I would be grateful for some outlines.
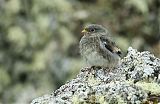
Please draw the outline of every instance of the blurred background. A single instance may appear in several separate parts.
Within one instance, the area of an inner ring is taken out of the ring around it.
[[[81,32],[82,28],[85,24],[92,23],[101,24],[108,28],[118,45],[122,50],[125,55],[129,46],[131,46],[141,51],[147,50],[154,54],[156,57],[160,57],[160,0],[0,0],[0,104],[26,104],[35,98],[54,91],[67,81],[75,77],[78,72],[84,65],[83,61],[80,56],[78,46],[80,38],[82,37]]]

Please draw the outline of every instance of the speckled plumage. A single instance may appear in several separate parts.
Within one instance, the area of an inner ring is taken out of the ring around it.
[[[119,47],[118,49],[114,42],[111,41],[108,31],[103,27],[100,25],[92,24],[87,26],[86,26],[84,30],[85,30],[84,35],[81,39],[80,42],[80,52],[83,57],[87,62],[88,65],[93,66],[109,67],[115,67],[119,62],[119,58],[120,60],[119,54],[121,53]]]

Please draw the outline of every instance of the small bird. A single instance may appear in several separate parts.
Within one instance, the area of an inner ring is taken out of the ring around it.
[[[82,56],[87,62],[91,67],[98,67],[113,68],[117,66],[119,62],[121,53],[121,50],[116,46],[115,42],[112,41],[110,37],[110,35],[107,29],[100,25],[96,24],[91,24],[84,27],[84,28],[82,32],[83,33],[83,37],[81,39],[79,44],[80,52]]]

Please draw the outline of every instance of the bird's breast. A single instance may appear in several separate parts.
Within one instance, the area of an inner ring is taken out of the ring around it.
[[[96,50],[98,47],[99,43],[96,37],[92,37],[88,38],[89,37],[83,37],[80,42],[80,50],[83,51],[87,51],[88,52]]]
[[[106,52],[99,52],[101,51],[100,48],[100,43],[98,39],[94,38],[86,39],[87,38],[82,38],[80,42],[80,51],[81,55],[85,58],[88,63],[88,64],[98,66],[103,66],[107,67],[114,66],[114,64],[118,62],[118,56],[113,55],[112,53],[106,50],[104,51]],[[103,54],[105,55],[102,55]],[[105,56],[107,57],[104,57]]]

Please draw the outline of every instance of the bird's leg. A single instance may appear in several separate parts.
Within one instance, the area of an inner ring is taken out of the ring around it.
[[[100,69],[102,67],[98,66],[91,66],[92,72],[93,77],[94,75],[94,79],[97,75],[96,72],[97,72],[97,68]]]
[[[97,67],[95,66],[91,66],[91,69],[95,69]]]
[[[95,68],[101,69],[103,67],[99,66],[91,66],[91,69],[97,69]]]
[[[111,72],[112,68],[108,67],[104,67],[106,68],[102,68],[105,74],[106,74]]]
[[[87,67],[84,69],[91,70],[91,69],[95,70],[96,68],[101,69],[103,67],[99,66],[90,66],[92,67]]]
[[[89,70],[87,71],[91,72],[91,70],[96,68],[96,66],[88,66],[90,67],[86,67],[85,70]]]
[[[96,68],[101,69],[102,67],[101,66],[97,66]]]
[[[98,66],[91,66],[91,69],[98,69],[96,68],[100,69],[102,67]]]

